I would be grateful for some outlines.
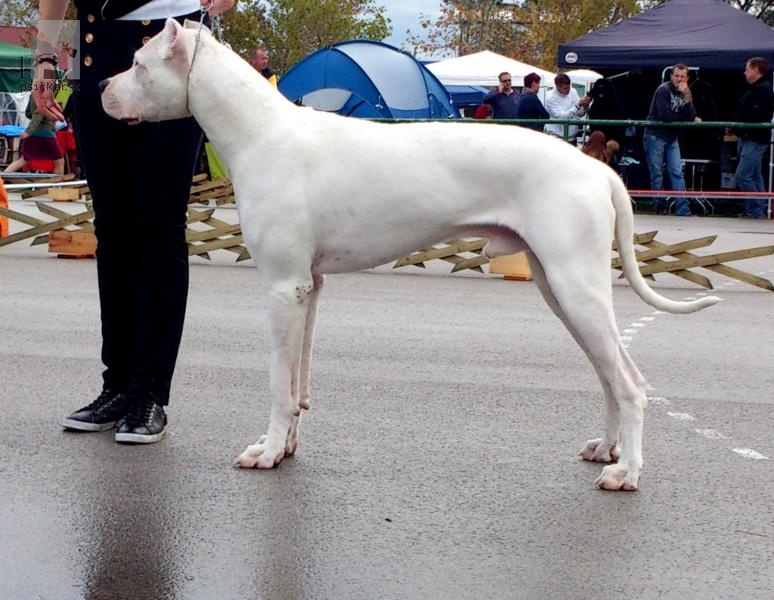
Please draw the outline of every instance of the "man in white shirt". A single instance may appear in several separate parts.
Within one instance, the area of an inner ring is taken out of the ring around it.
[[[555,88],[546,95],[545,107],[552,119],[579,119],[586,116],[591,97],[587,95],[581,99],[572,87],[570,78],[565,73],[560,73],[554,78]],[[561,124],[546,124],[545,133],[563,138],[565,126]],[[568,125],[568,141],[575,142],[580,128],[575,125]]]

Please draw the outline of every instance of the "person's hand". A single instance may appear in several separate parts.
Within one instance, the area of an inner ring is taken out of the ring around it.
[[[702,122],[702,119],[700,117],[696,116],[694,120],[694,122]]]
[[[54,121],[65,121],[64,117],[62,113],[62,109],[55,99],[54,94],[55,80],[51,77],[56,69],[48,63],[40,63],[37,68],[36,76],[33,83],[32,96],[39,111],[47,118]]]
[[[234,0],[200,0],[201,7],[205,9],[211,17],[217,16],[231,9],[234,4]]]
[[[579,107],[587,107],[590,103],[592,98],[588,95],[585,96],[579,99],[578,104]]]

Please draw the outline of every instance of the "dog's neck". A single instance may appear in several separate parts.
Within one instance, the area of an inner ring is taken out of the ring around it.
[[[202,34],[190,73],[188,87],[188,103],[189,109],[213,145],[221,161],[232,174],[239,166],[241,158],[251,155],[245,148],[254,147],[264,141],[269,144],[273,144],[276,138],[272,134],[296,107],[279,94],[255,69],[227,48],[208,36]]]

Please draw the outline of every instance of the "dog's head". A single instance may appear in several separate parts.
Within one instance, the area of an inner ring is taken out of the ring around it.
[[[111,117],[133,123],[144,121],[158,122],[190,116],[188,105],[188,81],[195,41],[195,29],[199,24],[187,22],[185,28],[173,19],[168,19],[164,29],[135,53],[133,64],[131,68],[101,82],[102,104],[105,111]]]

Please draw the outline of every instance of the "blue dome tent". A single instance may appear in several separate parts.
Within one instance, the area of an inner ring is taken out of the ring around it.
[[[453,107],[449,94],[437,78],[409,54],[381,42],[354,40],[339,43],[311,54],[299,62],[280,79],[279,90],[291,101],[318,109],[354,117],[369,118],[419,119],[424,118],[456,118],[460,115]]]

